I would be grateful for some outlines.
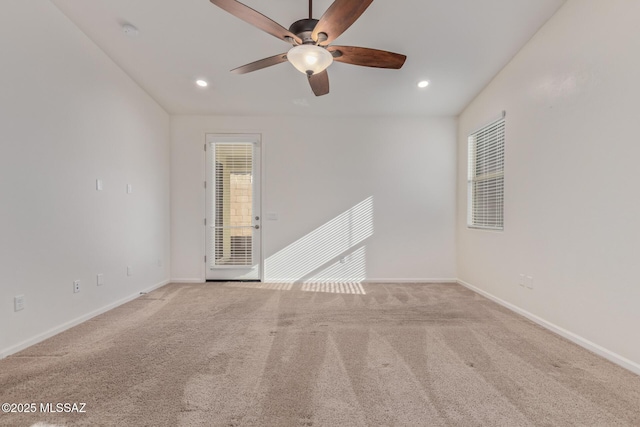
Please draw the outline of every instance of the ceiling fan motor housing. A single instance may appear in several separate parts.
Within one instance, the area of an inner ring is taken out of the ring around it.
[[[289,31],[294,34],[298,36],[303,42],[303,44],[316,44],[316,41],[313,40],[311,36],[314,29],[319,21],[316,19],[302,19],[295,22],[290,26]]]

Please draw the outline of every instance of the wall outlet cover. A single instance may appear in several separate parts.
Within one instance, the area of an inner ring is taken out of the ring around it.
[[[76,293],[80,292],[80,280],[75,280],[73,284],[73,292]]]

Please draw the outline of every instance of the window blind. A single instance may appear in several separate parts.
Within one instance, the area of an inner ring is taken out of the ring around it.
[[[503,230],[504,226],[504,164],[505,120],[502,118],[493,122],[468,136],[468,227],[497,230]]]

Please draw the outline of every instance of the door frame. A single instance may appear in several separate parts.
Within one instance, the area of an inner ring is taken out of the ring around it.
[[[264,281],[264,263],[263,220],[262,209],[264,180],[262,145],[262,134],[257,132],[240,132],[236,133],[228,132],[219,133],[217,132],[206,132],[205,137],[205,196],[204,247],[204,282],[211,282],[244,281]],[[259,234],[259,242],[257,246],[259,254],[257,261],[258,279],[207,279],[209,250],[207,249],[209,224],[207,224],[207,219],[212,217],[211,213],[212,205],[209,201],[212,193],[215,189],[215,184],[210,180],[213,171],[211,169],[213,166],[209,160],[211,144],[217,142],[227,142],[250,143],[254,145],[254,156],[253,161],[254,177],[257,177],[258,182],[254,185],[254,192],[258,191],[258,196],[256,199],[254,193],[254,211],[252,215],[256,215],[260,218],[259,222],[260,228],[253,232]],[[258,208],[255,210],[255,201],[257,201]]]

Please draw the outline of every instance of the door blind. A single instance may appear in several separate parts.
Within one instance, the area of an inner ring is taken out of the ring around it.
[[[215,217],[213,222],[215,230],[213,242],[215,255],[212,260],[213,266],[249,266],[253,265],[253,155],[253,143],[214,143],[215,163],[215,193],[213,210]]]
[[[468,141],[468,226],[474,228],[500,230],[504,229],[504,164],[505,120],[503,118],[486,126],[469,136]]]

